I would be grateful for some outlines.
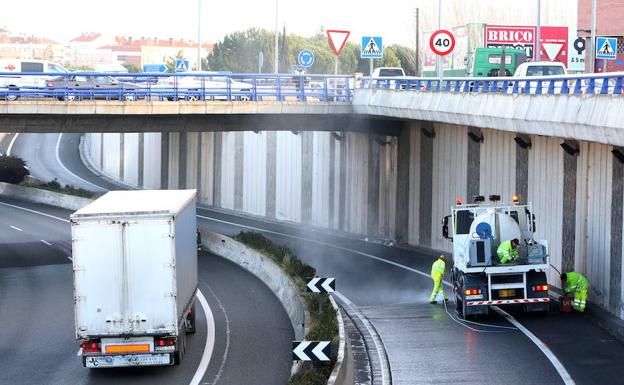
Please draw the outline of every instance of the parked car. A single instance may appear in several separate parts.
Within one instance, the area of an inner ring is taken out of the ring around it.
[[[253,85],[251,84],[234,80],[228,76],[219,73],[198,71],[190,71],[176,76],[170,76],[165,78],[161,78],[156,84],[151,86],[151,95],[165,98],[168,100],[183,100],[192,101],[203,100],[228,100],[227,92],[229,88],[231,99],[246,100],[251,100]]]
[[[46,85],[49,90],[53,91],[52,96],[65,101],[70,101],[86,99],[96,99],[132,101],[138,99],[137,85],[132,83],[121,82],[109,76],[95,75],[82,75],[61,76],[48,81]]]
[[[53,74],[56,76],[61,73],[68,73],[69,71],[61,65],[53,62],[42,60],[4,59],[0,61],[0,73],[4,73],[0,77],[0,98],[9,101],[17,100],[20,96],[39,97],[39,89],[46,87],[46,82],[53,78],[44,74]],[[23,75],[20,73],[41,73],[41,76],[35,75]]]

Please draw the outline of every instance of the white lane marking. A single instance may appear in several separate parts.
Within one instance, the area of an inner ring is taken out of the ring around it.
[[[19,134],[20,133],[15,133],[15,135],[10,142],[9,147],[7,149],[7,156],[11,156],[11,151],[14,144]]]
[[[14,230],[22,232],[23,230],[17,227],[11,225],[10,228],[14,229]]]
[[[65,171],[73,177],[87,184],[92,186],[99,190],[103,189],[102,188],[102,187],[83,179],[72,172],[63,164],[60,158],[60,145],[63,133],[60,133],[57,140],[55,152],[56,159],[58,163],[63,169]]]
[[[41,242],[49,246],[51,246],[53,245],[49,242],[45,240],[41,240]]]
[[[201,384],[212,385],[216,385],[222,375],[227,358],[230,346],[230,321],[227,313],[223,305],[220,300],[209,285],[201,279],[198,280],[206,286],[211,294],[215,299],[218,305],[224,316],[226,325],[226,344],[225,348],[219,369],[212,383],[204,382]],[[198,385],[193,383],[192,383],[189,385]],[[201,378],[198,379],[201,380]]]
[[[322,245],[364,256],[388,264],[410,271],[430,279],[430,275],[419,270],[405,266],[395,262],[386,260],[376,256],[358,251],[320,241],[308,239],[301,237],[274,231],[262,229],[250,226],[242,225],[209,217],[197,215],[201,218],[240,227],[292,238]],[[511,316],[507,314],[509,318],[505,317],[510,322],[520,330],[537,346],[553,365],[566,385],[572,385],[574,382],[564,367],[548,347],[538,338]],[[444,285],[452,287],[451,283],[447,281],[443,281]]]
[[[73,262],[73,258],[68,256],[67,259]]]
[[[197,370],[189,385],[198,385],[206,371],[214,348],[215,336],[214,318],[210,308],[202,292],[198,289],[197,296],[206,316],[207,322],[207,331],[206,344]],[[29,212],[65,222],[70,222],[68,220],[44,213],[14,205],[0,202],[0,204]],[[225,316],[228,323],[227,339],[228,343],[225,354],[227,355],[227,350],[229,346],[229,322],[226,314]],[[67,258],[73,262],[72,257],[67,257]],[[221,302],[217,299],[218,303],[222,307]],[[221,372],[223,365],[223,363],[220,371]]]
[[[19,206],[14,205],[3,202],[0,202],[0,205],[2,205],[6,206],[25,211],[40,215],[54,219],[68,223],[69,223],[69,220],[58,217],[52,215],[37,211],[26,208]]]
[[[551,350],[536,336],[508,313],[496,306],[491,307],[524,333],[542,352],[548,359],[554,367],[566,385],[575,385],[575,382],[562,364]]]
[[[203,354],[198,367],[194,375],[189,384],[190,385],[199,385],[207,369],[214,349],[215,339],[215,323],[213,314],[206,299],[201,291],[198,288],[197,296],[206,316],[207,325],[206,341]]]

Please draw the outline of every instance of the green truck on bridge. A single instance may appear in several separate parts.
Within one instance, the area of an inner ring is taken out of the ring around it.
[[[467,53],[464,59],[464,68],[454,69],[451,68],[443,70],[443,77],[484,77],[507,76],[512,76],[517,68],[523,63],[527,62],[527,56],[525,51],[521,49],[489,48],[476,48],[473,52]],[[436,77],[436,70],[426,70],[422,72],[424,77]],[[504,57],[504,63],[500,59]]]

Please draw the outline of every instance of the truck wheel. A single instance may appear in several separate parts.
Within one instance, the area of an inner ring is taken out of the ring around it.
[[[194,334],[196,331],[196,317],[195,304],[192,305],[192,306],[189,314],[187,314],[186,321],[186,333],[190,334]]]

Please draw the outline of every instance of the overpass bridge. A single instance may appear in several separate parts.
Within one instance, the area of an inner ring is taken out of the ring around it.
[[[417,338],[437,338],[421,334],[423,329],[432,330],[439,326],[431,320],[447,316],[414,298],[413,275],[402,270],[426,269],[430,261],[413,257],[451,248],[441,235],[440,221],[456,198],[498,193],[507,198],[516,193],[534,204],[538,238],[549,239],[552,269],[548,274],[549,283],[559,285],[557,270],[576,269],[590,278],[590,298],[593,304],[622,319],[622,278],[624,195],[624,153],[621,148],[621,108],[614,110],[621,102],[620,74],[604,76],[514,80],[526,83],[508,84],[506,93],[500,79],[447,79],[440,82],[430,79],[376,79],[372,88],[357,88],[349,100],[297,100],[297,96],[258,100],[183,100],[81,101],[19,100],[2,102],[9,106],[49,104],[58,109],[90,104],[121,108],[158,103],[172,108],[172,123],[186,115],[179,112],[188,106],[262,106],[312,108],[318,104],[328,110],[302,116],[288,112],[265,113],[276,120],[292,116],[306,119],[302,129],[281,129],[254,130],[206,129],[199,123],[196,130],[143,130],[133,126],[113,133],[98,125],[82,127],[85,134],[80,145],[82,160],[92,171],[110,180],[137,188],[197,188],[199,203],[213,209],[219,225],[233,224],[239,215],[245,227],[262,228],[262,222],[293,228],[291,237],[285,237],[271,224],[268,234],[287,240],[312,264],[317,264],[322,274],[340,273],[341,292],[352,299],[371,319],[387,348],[395,383],[412,383],[419,370],[405,349],[419,345]],[[559,357],[566,357],[566,351],[583,351],[598,334],[585,320],[532,322],[531,330],[547,339]],[[309,119],[325,115],[328,122],[334,117],[388,120],[395,131],[356,130],[354,126],[323,130],[305,128]],[[417,249],[389,248],[385,246],[344,246],[351,241],[331,240],[342,247],[327,251],[325,239],[310,246],[305,239],[311,228],[319,233],[406,244]],[[564,361],[577,383],[592,383],[594,372],[613,380],[613,366],[604,358],[600,371],[590,363],[568,358]],[[534,375],[554,384],[556,377],[543,377],[540,360],[530,358],[535,352],[523,350],[521,362],[507,371],[505,377],[519,379]],[[506,356],[511,342],[515,349],[524,345],[519,337],[501,337],[503,345],[491,344],[475,335],[486,357]],[[442,345],[469,349],[451,324]],[[584,341],[572,341],[564,330],[591,330]],[[431,366],[444,361],[440,355],[427,360],[427,351],[414,352]],[[67,111],[42,116],[51,123],[57,119],[72,119]],[[205,119],[245,113],[204,113],[199,114]],[[20,134],[12,143],[23,149],[29,136]],[[101,115],[121,120],[137,114],[120,113]],[[77,139],[75,135],[59,135],[56,148],[63,148],[64,138]],[[443,369],[444,375],[457,374],[457,364]],[[610,345],[611,357],[618,357],[619,346]],[[385,260],[390,266],[373,265],[370,260]],[[362,281],[375,289],[363,294]],[[68,132],[64,125],[49,131]],[[266,114],[247,112],[252,118]],[[427,316],[411,318],[415,312]],[[480,365],[474,374],[483,373]]]

